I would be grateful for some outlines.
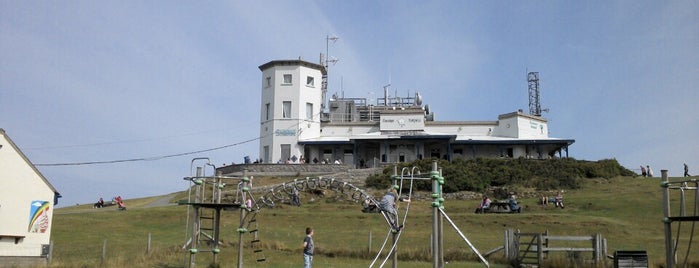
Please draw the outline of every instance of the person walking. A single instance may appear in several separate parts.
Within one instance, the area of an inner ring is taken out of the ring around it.
[[[651,167],[648,165],[646,166],[648,177],[653,177],[653,175]]]
[[[304,238],[303,245],[303,246],[304,268],[311,268],[312,266],[314,251],[314,242],[312,238],[313,234],[314,236],[314,231],[311,227],[307,227],[305,233],[306,233],[306,237]]]
[[[684,177],[690,177],[688,165],[685,162],[684,165]]]
[[[641,173],[642,177],[646,177],[647,173],[646,175],[646,170],[644,166],[641,165],[640,167],[641,169]]]

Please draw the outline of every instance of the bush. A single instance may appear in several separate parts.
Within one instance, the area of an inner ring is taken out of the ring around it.
[[[563,189],[576,189],[580,187],[583,179],[596,178],[611,178],[621,176],[634,176],[633,172],[623,167],[614,159],[605,159],[597,161],[590,161],[576,160],[572,158],[560,159],[539,160],[519,158],[513,159],[478,158],[469,160],[463,159],[457,159],[451,162],[439,160],[438,166],[442,168],[442,173],[445,178],[444,192],[471,191],[480,192],[490,187],[499,187],[511,185],[519,185],[536,188],[540,190]],[[380,189],[384,189],[389,187],[393,173],[393,167],[386,167],[382,173],[370,176],[367,180],[367,186]],[[424,174],[431,171],[432,159],[424,159],[408,163],[398,163],[398,172],[406,168],[411,169],[415,166]],[[420,190],[431,191],[431,183],[427,181],[418,181],[415,186]]]

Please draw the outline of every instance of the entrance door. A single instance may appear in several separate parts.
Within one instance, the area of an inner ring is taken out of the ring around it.
[[[290,159],[290,144],[281,144],[281,161],[284,162]]]

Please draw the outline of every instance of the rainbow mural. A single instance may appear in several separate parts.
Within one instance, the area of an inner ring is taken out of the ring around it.
[[[29,224],[28,231],[32,233],[45,233],[49,226],[49,217],[48,213],[50,209],[50,202],[46,201],[35,200],[31,202],[30,211]]]

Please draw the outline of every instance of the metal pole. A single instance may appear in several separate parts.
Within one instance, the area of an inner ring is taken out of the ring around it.
[[[199,239],[200,225],[199,216],[200,218],[200,207],[197,205],[193,205],[192,233],[190,247],[190,263],[189,267],[195,267],[197,263],[195,263],[198,244]],[[201,203],[201,193],[202,183],[198,183],[203,172],[202,167],[198,167],[196,168],[195,189],[195,194],[194,203]]]
[[[439,190],[439,180],[440,176],[437,167],[437,161],[433,159],[431,175],[433,194],[432,193],[433,200],[432,205],[432,237],[433,237],[431,246],[433,250],[432,259],[433,268],[439,268],[439,256],[440,256],[438,240],[439,230],[438,220],[439,216],[439,205],[440,207],[439,198],[440,195]]]
[[[221,207],[216,207],[214,213],[213,221],[214,221],[212,228],[213,230],[213,263],[218,264],[218,255],[219,251],[218,244],[219,246],[220,228],[220,213]],[[213,185],[213,191],[212,202],[219,204],[221,203],[222,183],[221,179],[222,171],[217,171]]]
[[[438,248],[439,256],[439,267],[444,267],[444,250],[443,227],[443,221],[444,217],[442,213],[439,213],[438,218],[438,237],[437,235],[439,250]],[[442,191],[443,184],[439,182],[439,197],[440,207],[438,207],[442,209],[444,208],[443,204]],[[442,168],[439,168],[439,173],[441,178],[443,178]]]
[[[392,240],[394,247],[394,251],[393,249],[391,257],[392,261],[392,268],[397,268],[397,261],[398,263],[397,256],[397,244],[398,232],[393,232],[392,236]],[[396,185],[397,185],[397,175],[398,177],[397,170],[398,169],[397,165],[394,165],[394,174],[392,182],[392,187]],[[395,227],[399,227],[399,218],[396,214],[395,222],[394,223]],[[394,201],[398,202],[401,197],[397,195],[397,200]],[[396,207],[396,213],[398,211]]]
[[[240,222],[238,230],[238,268],[243,268],[243,235],[246,231],[244,228],[244,220],[246,216],[247,209],[241,206],[240,211]],[[246,202],[245,197],[246,193],[247,181],[246,183],[247,177],[247,170],[243,170],[243,180],[242,187],[243,185],[242,193],[243,197],[241,201],[244,205]]]
[[[672,268],[674,264],[672,256],[673,250],[671,235],[671,220],[669,219],[670,213],[669,183],[667,174],[667,170],[661,170],[661,174],[662,180],[661,186],[663,189],[663,211],[664,219],[663,217],[665,236],[666,258],[666,268]]]
[[[215,210],[214,215],[213,238],[213,261],[216,265],[218,263],[218,259],[219,247],[218,249],[220,238],[219,240],[220,234],[220,228],[219,230],[220,222],[220,213],[221,207],[216,207]]]

